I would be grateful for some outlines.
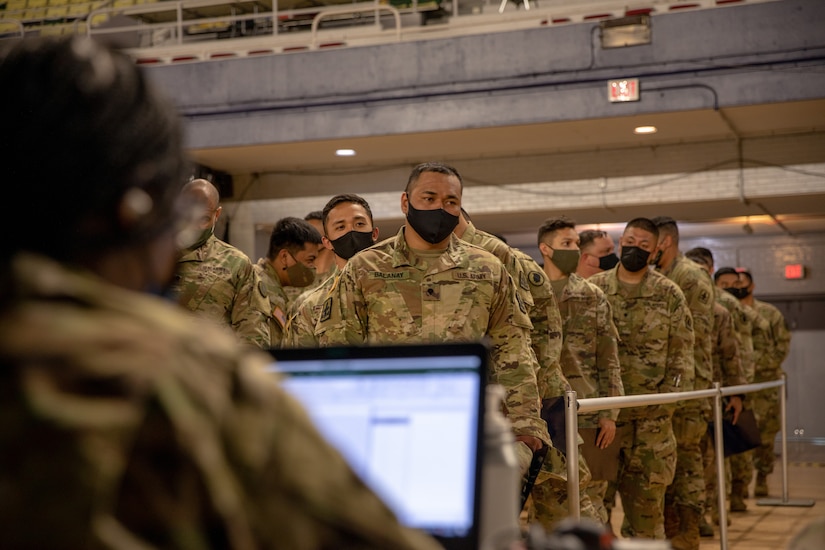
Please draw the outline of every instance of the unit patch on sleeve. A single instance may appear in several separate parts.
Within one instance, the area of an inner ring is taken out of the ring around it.
[[[535,286],[542,286],[544,282],[544,276],[542,272],[536,271],[532,271],[529,275],[529,279],[531,283]]]

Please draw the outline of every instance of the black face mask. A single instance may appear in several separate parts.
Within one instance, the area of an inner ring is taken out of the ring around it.
[[[647,267],[647,263],[651,253],[635,246],[623,246],[621,250],[621,263],[626,270],[630,272],[637,272]]]
[[[746,298],[749,294],[749,290],[746,288],[736,288],[730,287],[730,288],[723,289],[735,297],[740,300]]]
[[[457,227],[459,220],[458,216],[453,215],[442,209],[430,210],[419,210],[414,208],[409,200],[408,207],[407,220],[412,228],[426,241],[432,244],[437,244],[443,242],[453,231]]]
[[[607,255],[599,258],[599,268],[604,271],[612,269],[619,263],[619,258],[615,253],[611,253]]]
[[[362,250],[371,246],[374,242],[372,236],[372,232],[362,232],[353,230],[330,242],[333,247],[335,254],[344,259],[348,260]]]

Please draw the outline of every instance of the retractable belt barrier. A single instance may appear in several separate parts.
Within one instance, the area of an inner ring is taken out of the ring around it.
[[[781,437],[782,499],[768,499],[757,501],[757,505],[800,506],[812,506],[815,502],[804,500],[788,500],[787,465],[786,398],[785,392],[786,379],[784,373],[781,379],[774,381],[726,387],[721,387],[718,382],[713,389],[666,393],[582,399],[578,401],[575,391],[567,391],[565,395],[565,420],[567,434],[578,433],[577,414],[609,409],[617,409],[641,406],[673,403],[681,401],[706,398],[713,398],[714,421],[716,426],[722,427],[723,405],[722,400],[724,396],[739,395],[778,387],[780,400]],[[721,550],[727,550],[727,517],[725,487],[723,429],[715,429],[714,434],[714,445],[718,492],[720,539]],[[580,519],[580,506],[578,464],[579,450],[576,437],[567,437],[566,446],[568,486],[568,501],[570,517]]]

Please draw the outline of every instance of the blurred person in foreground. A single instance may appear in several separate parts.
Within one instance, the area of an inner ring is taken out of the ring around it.
[[[185,166],[179,124],[171,106],[155,94],[131,59],[83,37],[59,40],[23,39],[0,51],[0,114],[15,134],[0,147],[0,160],[15,184],[8,189],[13,205],[38,205],[38,215],[3,221],[3,230],[16,238],[4,240],[0,254],[0,408],[0,528],[5,548],[360,548],[439,548],[428,536],[402,528],[387,507],[369,490],[313,428],[307,414],[264,371],[270,356],[238,342],[230,330],[193,316],[174,304],[150,294],[162,292],[173,276],[181,223],[179,195]]]

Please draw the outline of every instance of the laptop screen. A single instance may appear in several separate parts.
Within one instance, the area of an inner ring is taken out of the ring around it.
[[[270,369],[289,375],[283,380],[283,386],[303,404],[321,433],[339,450],[355,471],[384,501],[405,525],[427,531],[449,549],[476,549],[478,545],[483,414],[488,349],[483,344],[455,344],[351,347],[270,350],[275,360]]]

